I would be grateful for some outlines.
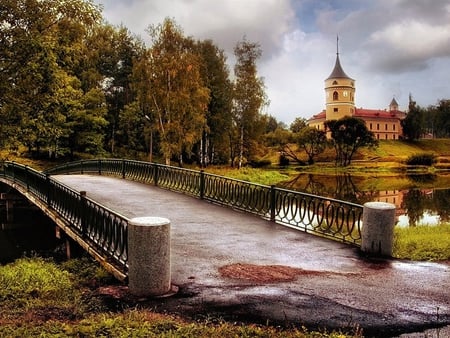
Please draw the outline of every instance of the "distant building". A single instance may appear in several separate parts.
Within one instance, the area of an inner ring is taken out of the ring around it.
[[[355,80],[349,77],[344,71],[340,63],[339,56],[339,51],[337,51],[335,66],[329,77],[325,80],[326,108],[321,112],[308,120],[307,124],[320,130],[325,130],[324,122],[328,120],[337,120],[346,116],[350,116],[359,118],[365,121],[367,128],[374,133],[376,138],[380,140],[395,140],[402,137],[402,130],[400,122],[406,116],[405,112],[398,110],[398,104],[394,97],[389,106],[389,110],[384,110],[356,108],[354,103],[355,97]]]

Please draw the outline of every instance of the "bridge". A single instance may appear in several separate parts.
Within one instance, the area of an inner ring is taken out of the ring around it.
[[[127,231],[131,218],[143,216],[161,216],[171,219],[173,256],[172,265],[173,283],[180,287],[181,296],[156,304],[160,308],[176,303],[186,311],[199,311],[199,307],[209,306],[225,317],[231,313],[237,316],[251,313],[253,317],[268,318],[272,321],[299,323],[315,326],[325,319],[329,327],[343,328],[351,322],[363,324],[367,331],[379,332],[382,327],[413,328],[433,327],[450,324],[449,267],[445,264],[408,262],[387,260],[368,261],[360,256],[362,206],[273,187],[249,183],[191,170],[143,162],[111,159],[72,162],[42,173],[13,162],[4,163],[0,178],[38,206],[65,232],[75,240],[119,279],[126,280],[128,271]],[[281,279],[265,279],[271,270],[277,271]],[[237,276],[225,274],[231,266],[242,273]],[[280,267],[294,274],[281,274]]]
[[[121,281],[127,278],[128,263],[127,230],[130,218],[104,205],[98,200],[91,199],[84,194],[88,187],[74,187],[53,176],[59,174],[94,174],[125,179],[186,194],[199,199],[256,215],[266,220],[347,243],[354,246],[359,246],[361,241],[361,232],[360,227],[363,209],[360,205],[279,188],[250,183],[210,174],[204,172],[145,162],[117,159],[97,159],[68,163],[43,172],[12,162],[4,163],[0,179],[14,188],[45,212],[60,228],[98,260]],[[126,198],[120,198],[120,203],[126,203]]]

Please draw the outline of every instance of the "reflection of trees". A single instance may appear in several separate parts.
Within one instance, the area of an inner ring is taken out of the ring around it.
[[[437,212],[440,216],[440,218],[441,222],[445,222],[450,221],[450,189],[440,189],[434,191],[432,197],[430,205],[431,208],[433,208],[432,210]]]
[[[358,187],[358,180],[348,174],[330,175],[304,174],[300,174],[288,182],[281,184],[284,188],[308,193],[316,195],[330,197],[354,203],[363,204],[370,201],[378,200],[380,195],[379,191],[360,191]],[[419,222],[426,211],[438,214],[442,222],[450,221],[450,189],[445,189],[435,190],[431,194],[431,189],[426,192],[422,190],[412,189],[404,193],[401,205],[409,219],[409,225],[414,226]],[[416,175],[415,180],[428,181],[435,179],[434,175]]]
[[[378,192],[372,191],[364,192],[359,190],[357,186],[354,182],[353,177],[349,174],[328,175],[301,174],[288,182],[283,183],[284,188],[296,190],[316,195],[330,197],[344,201],[362,204],[366,202],[375,200],[378,195]]]
[[[432,183],[436,181],[436,175],[432,174],[410,174],[406,175],[409,180],[415,183]]]
[[[425,210],[426,210],[425,205],[426,195],[423,191],[415,189],[411,189],[404,195],[403,200],[401,206],[406,212],[409,219],[409,226],[415,226],[422,217]]]

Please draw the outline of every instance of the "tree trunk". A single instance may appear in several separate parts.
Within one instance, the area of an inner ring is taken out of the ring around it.
[[[243,159],[244,143],[244,128],[245,127],[241,126],[240,132],[240,136],[239,153],[239,157],[238,168],[239,170],[242,166]]]

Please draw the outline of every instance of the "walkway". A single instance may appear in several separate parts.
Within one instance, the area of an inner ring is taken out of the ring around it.
[[[450,325],[450,266],[446,264],[392,260],[367,260],[359,256],[358,250],[350,246],[324,239],[265,221],[257,217],[219,206],[181,194],[126,180],[102,176],[78,175],[58,175],[53,177],[75,189],[87,191],[87,196],[128,217],[155,216],[171,219],[172,283],[180,287],[179,294],[170,298],[149,301],[150,305],[182,314],[213,313],[223,318],[236,320],[249,319],[272,324],[279,323],[334,328],[352,327],[358,324],[367,335],[386,336],[400,332],[417,331],[442,325]]]

